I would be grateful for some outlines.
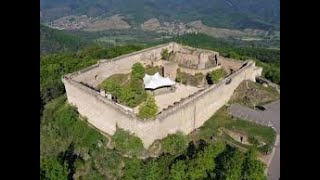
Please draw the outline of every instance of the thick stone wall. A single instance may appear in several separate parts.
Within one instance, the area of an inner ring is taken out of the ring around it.
[[[220,64],[226,72],[230,73],[230,71],[231,69],[235,71],[240,68],[242,68],[240,67],[244,64],[240,63],[238,62],[240,61],[236,60],[233,59],[220,56],[218,58],[219,65]]]
[[[174,63],[178,65],[177,66],[173,66],[169,65],[170,67],[170,74],[173,74],[174,77],[176,76],[176,73],[173,73],[173,69],[175,71],[179,68],[181,72],[183,72],[194,75],[197,73],[201,73],[205,75],[206,74],[215,70],[220,69],[223,67],[220,65],[209,68],[203,69],[192,69],[180,66],[176,63]],[[160,60],[153,63],[154,66],[160,66],[164,67],[164,70],[165,72],[168,71],[168,65],[167,67],[166,63],[170,64],[175,62],[172,62],[164,60]],[[237,67],[239,67],[240,68],[243,63],[243,61],[238,61],[234,63],[238,63]],[[175,78],[171,78],[173,79],[171,80],[175,80]]]
[[[243,80],[255,80],[255,77],[261,69],[257,68],[251,60],[246,65],[217,84],[213,85],[206,89],[198,92],[190,97],[183,100],[178,104],[171,108],[164,110],[153,119],[146,121],[139,119],[131,111],[126,111],[112,101],[105,97],[101,96],[99,92],[93,90],[77,82],[78,81],[85,81],[89,84],[91,80],[95,80],[91,85],[97,85],[106,77],[110,75],[110,72],[101,72],[113,69],[103,65],[94,68],[81,74],[74,76],[76,73],[67,76],[63,79],[69,103],[77,107],[78,111],[82,116],[87,117],[89,123],[104,132],[112,135],[116,130],[117,126],[133,133],[137,136],[141,138],[146,148],[153,143],[154,140],[163,138],[172,133],[179,131],[187,134],[199,127],[230,99],[234,91]],[[125,57],[127,64],[132,64],[138,60],[142,52],[133,55],[137,57]],[[166,46],[163,45],[153,49],[155,54],[160,53],[163,47],[170,47],[168,43]],[[99,71],[104,78],[98,79],[92,79]],[[118,67],[122,70],[129,70],[128,68]],[[125,61],[119,60],[122,64]]]
[[[174,62],[168,61],[163,61],[163,71],[164,69],[163,74],[164,72],[163,76],[165,77],[169,77],[171,80],[175,81],[178,67],[178,64]]]
[[[203,54],[213,54],[220,55],[214,51],[204,50],[193,48],[187,46],[183,46],[173,42],[164,44],[132,53],[114,58],[109,60],[103,60],[99,61],[99,63],[69,75],[71,77],[75,80],[86,84],[89,86],[96,88],[105,79],[113,74],[124,73],[130,73],[132,65],[138,62],[142,63],[144,65],[154,65],[152,66],[163,65],[164,61],[158,59],[161,59],[161,53],[163,49],[168,49],[169,52],[186,51],[196,51],[198,52],[203,51],[202,55]],[[232,68],[236,69],[240,68],[242,63],[229,59],[218,56],[219,60],[221,59],[221,65],[225,66],[227,69]],[[209,68],[201,69],[193,69],[181,67],[181,71],[186,73],[195,74],[199,72],[205,74],[209,71],[211,71],[219,68],[219,66]]]
[[[97,64],[72,74],[73,79],[79,82],[83,82],[92,87],[96,87],[105,79],[113,74],[124,73],[129,73],[133,64],[139,62],[145,65],[151,65],[151,61],[154,61],[161,58],[161,51],[166,48],[170,51],[174,50],[173,49],[173,43],[167,43],[169,44],[164,44],[150,48],[139,51],[108,60],[104,60]]]
[[[218,69],[222,69],[221,68],[220,64],[219,66],[217,66],[205,69],[191,69],[183,67],[179,67],[180,71],[183,72],[194,75],[197,73],[201,73],[205,75],[206,75],[206,74]]]

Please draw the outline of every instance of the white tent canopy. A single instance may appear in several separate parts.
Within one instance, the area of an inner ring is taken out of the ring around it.
[[[145,74],[144,79],[143,77],[145,89],[154,89],[165,86],[171,86],[175,84],[175,82],[171,80],[167,77],[166,78],[162,77],[158,72],[153,75],[151,75]]]

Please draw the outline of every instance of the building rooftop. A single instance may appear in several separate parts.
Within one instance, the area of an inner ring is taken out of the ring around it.
[[[175,84],[175,82],[171,80],[167,77],[166,78],[162,77],[158,72],[153,75],[151,75],[145,74],[144,78],[143,78],[145,89],[155,89],[161,87],[167,86],[171,86]]]

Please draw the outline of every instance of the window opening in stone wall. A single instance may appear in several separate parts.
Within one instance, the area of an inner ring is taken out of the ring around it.
[[[218,61],[216,53],[215,56],[215,64],[218,65]]]
[[[228,85],[230,84],[232,80],[230,79],[228,79],[225,84]]]

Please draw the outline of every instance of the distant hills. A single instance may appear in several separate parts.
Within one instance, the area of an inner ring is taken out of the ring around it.
[[[85,46],[86,45],[90,43],[86,41],[77,36],[74,35],[67,32],[54,29],[45,26],[40,24],[40,54],[51,53],[59,52],[64,51],[73,51]]]
[[[136,28],[141,26],[146,21],[150,19],[155,18],[162,22],[181,22],[186,24],[195,21],[202,21],[205,25],[213,27],[244,30],[245,29],[257,29],[271,31],[280,31],[280,0],[40,0],[40,14],[42,22],[49,22],[62,17],[73,15],[87,15],[88,18],[104,18],[116,15],[122,15],[122,20],[128,23],[127,27]],[[100,24],[95,26],[101,26]]]

